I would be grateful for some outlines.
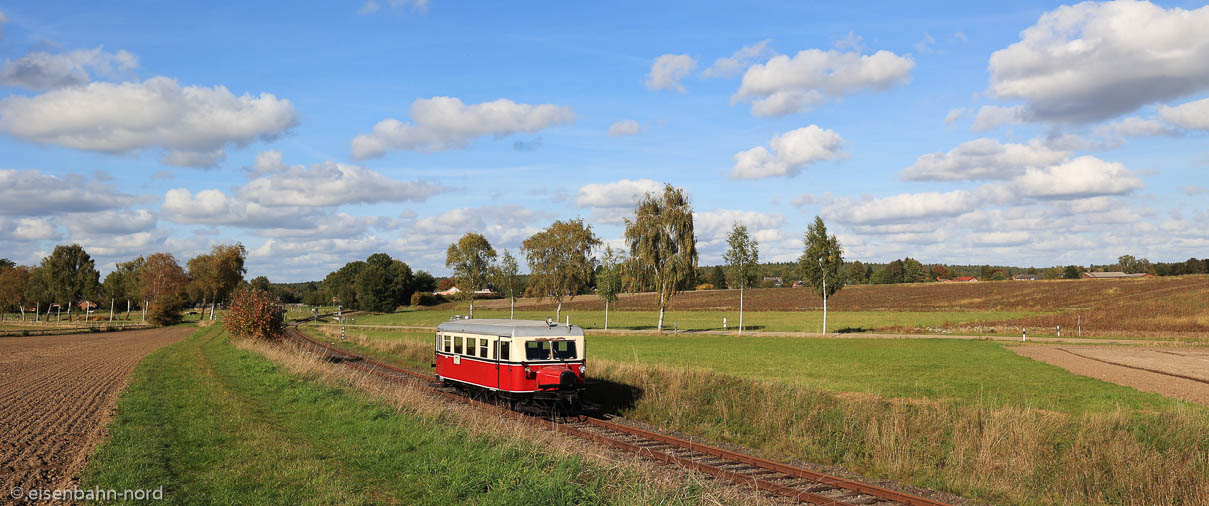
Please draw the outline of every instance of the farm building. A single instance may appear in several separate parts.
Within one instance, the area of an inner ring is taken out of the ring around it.
[[[1012,277],[1013,280],[1018,280],[1032,281],[1041,280],[1042,276],[1039,274],[1017,274]]]
[[[1128,273],[1116,271],[1117,272],[1086,272],[1082,273],[1082,279],[1113,279],[1136,278],[1153,277],[1153,274],[1141,273]]]
[[[435,293],[435,295],[448,296],[453,296],[463,292],[455,286],[447,290]],[[489,289],[481,289],[474,292],[476,296],[493,296],[497,295],[497,293]]]
[[[762,282],[772,282],[777,287],[782,287],[784,283],[782,277],[769,277],[767,276],[763,278]]]
[[[78,303],[78,307],[83,311],[87,311],[90,310],[95,309],[99,306],[95,303],[87,300],[84,300]]]
[[[949,279],[945,279],[939,281],[943,282],[975,282],[979,281],[977,277],[969,276],[960,276]]]

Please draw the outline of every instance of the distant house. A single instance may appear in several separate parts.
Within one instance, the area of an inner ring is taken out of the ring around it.
[[[1087,279],[1117,279],[1136,278],[1153,277],[1153,274],[1141,273],[1128,273],[1116,271],[1117,272],[1086,272],[1082,273],[1082,278]]]
[[[797,280],[792,283],[791,287],[794,288],[798,288],[804,285],[802,280]]]
[[[1012,279],[1019,281],[1023,280],[1028,281],[1032,281],[1041,280],[1042,276],[1039,274],[1017,274],[1013,275]]]
[[[81,311],[86,311],[90,310],[95,309],[99,306],[95,303],[87,300],[84,300],[77,304]]]
[[[462,292],[460,289],[455,286],[447,290],[435,293],[435,295],[439,295],[448,297],[456,295]],[[497,293],[487,288],[486,288],[475,291],[474,294],[480,296],[493,296],[497,295]]]
[[[780,277],[764,277],[762,282],[773,282],[776,287],[783,287],[783,279]]]
[[[961,276],[959,277],[953,277],[955,278],[940,280],[943,282],[975,282],[980,281],[976,277],[970,276]]]

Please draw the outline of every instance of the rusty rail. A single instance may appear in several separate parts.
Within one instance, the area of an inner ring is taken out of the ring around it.
[[[906,493],[783,464],[715,447],[594,418],[581,417],[575,423],[565,423],[533,417],[495,405],[435,389],[434,375],[424,374],[350,352],[305,336],[293,326],[286,330],[289,337],[302,346],[321,351],[326,358],[340,358],[343,364],[392,381],[406,380],[433,388],[433,394],[455,401],[468,404],[512,418],[522,420],[582,439],[661,462],[695,470],[735,484],[752,487],[769,493],[803,502],[822,505],[880,504],[891,503],[915,506],[940,506],[946,503]],[[793,485],[776,482],[780,480],[792,482],[803,481],[808,483]],[[679,451],[687,451],[688,455],[675,455]],[[723,461],[710,464],[709,459]],[[746,467],[747,474],[737,470]],[[625,441],[627,437],[638,441]]]

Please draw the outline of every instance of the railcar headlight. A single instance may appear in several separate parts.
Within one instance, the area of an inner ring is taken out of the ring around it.
[[[580,375],[584,375],[586,372],[586,366],[581,364],[578,369],[580,374]]]

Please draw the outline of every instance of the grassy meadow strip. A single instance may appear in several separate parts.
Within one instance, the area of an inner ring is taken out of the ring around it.
[[[342,378],[318,371],[340,369],[312,360],[295,361],[290,367],[268,359],[263,354],[233,346],[219,326],[209,326],[185,340],[152,353],[138,366],[131,384],[120,399],[108,440],[92,455],[80,486],[123,489],[163,487],[167,503],[230,504],[419,504],[504,503],[517,504],[690,503],[739,499],[705,494],[698,483],[670,482],[627,465],[600,466],[573,452],[550,443],[513,437],[518,432],[480,418],[474,427],[458,421],[458,414],[421,394],[394,387],[369,394],[356,386],[367,379],[345,371]],[[264,351],[298,359],[299,355],[283,348],[266,346]]]
[[[886,328],[933,328],[979,321],[1016,319],[1033,316],[1039,313],[1015,311],[922,312],[918,311],[864,311],[850,312],[832,311],[827,314],[829,331],[863,332]],[[745,311],[744,316],[744,329],[786,332],[817,332],[821,331],[822,311],[782,312],[767,312]],[[355,316],[356,324],[418,326],[432,327],[447,320],[457,314],[468,314],[464,309],[405,310],[386,314],[367,314]],[[665,330],[723,330],[723,318],[727,318],[727,328],[732,330],[738,327],[738,311],[669,311],[665,317]],[[609,311],[609,328],[621,330],[654,330],[659,314],[654,311]],[[566,310],[562,311],[562,323],[569,317],[572,324],[588,329],[604,328],[604,310]],[[540,320],[554,316],[554,311],[538,310],[518,310],[515,317],[519,319]],[[509,318],[509,310],[483,309],[476,308],[475,318]]]
[[[1073,374],[1061,369],[1024,359],[994,343],[938,340],[800,340],[773,337],[759,343],[744,339],[742,351],[726,346],[724,337],[713,343],[700,337],[624,338],[610,337],[589,340],[589,375],[611,387],[593,400],[614,407],[627,417],[709,439],[753,448],[769,457],[836,465],[867,475],[950,492],[996,504],[1209,504],[1209,409]],[[412,334],[389,337],[386,330],[370,334],[352,333],[344,346],[382,358],[413,357],[402,365],[427,367],[428,340]],[[815,371],[820,381],[785,380],[799,371]],[[768,358],[764,354],[785,358],[764,371],[753,367]],[[712,367],[688,367],[687,359]]]

